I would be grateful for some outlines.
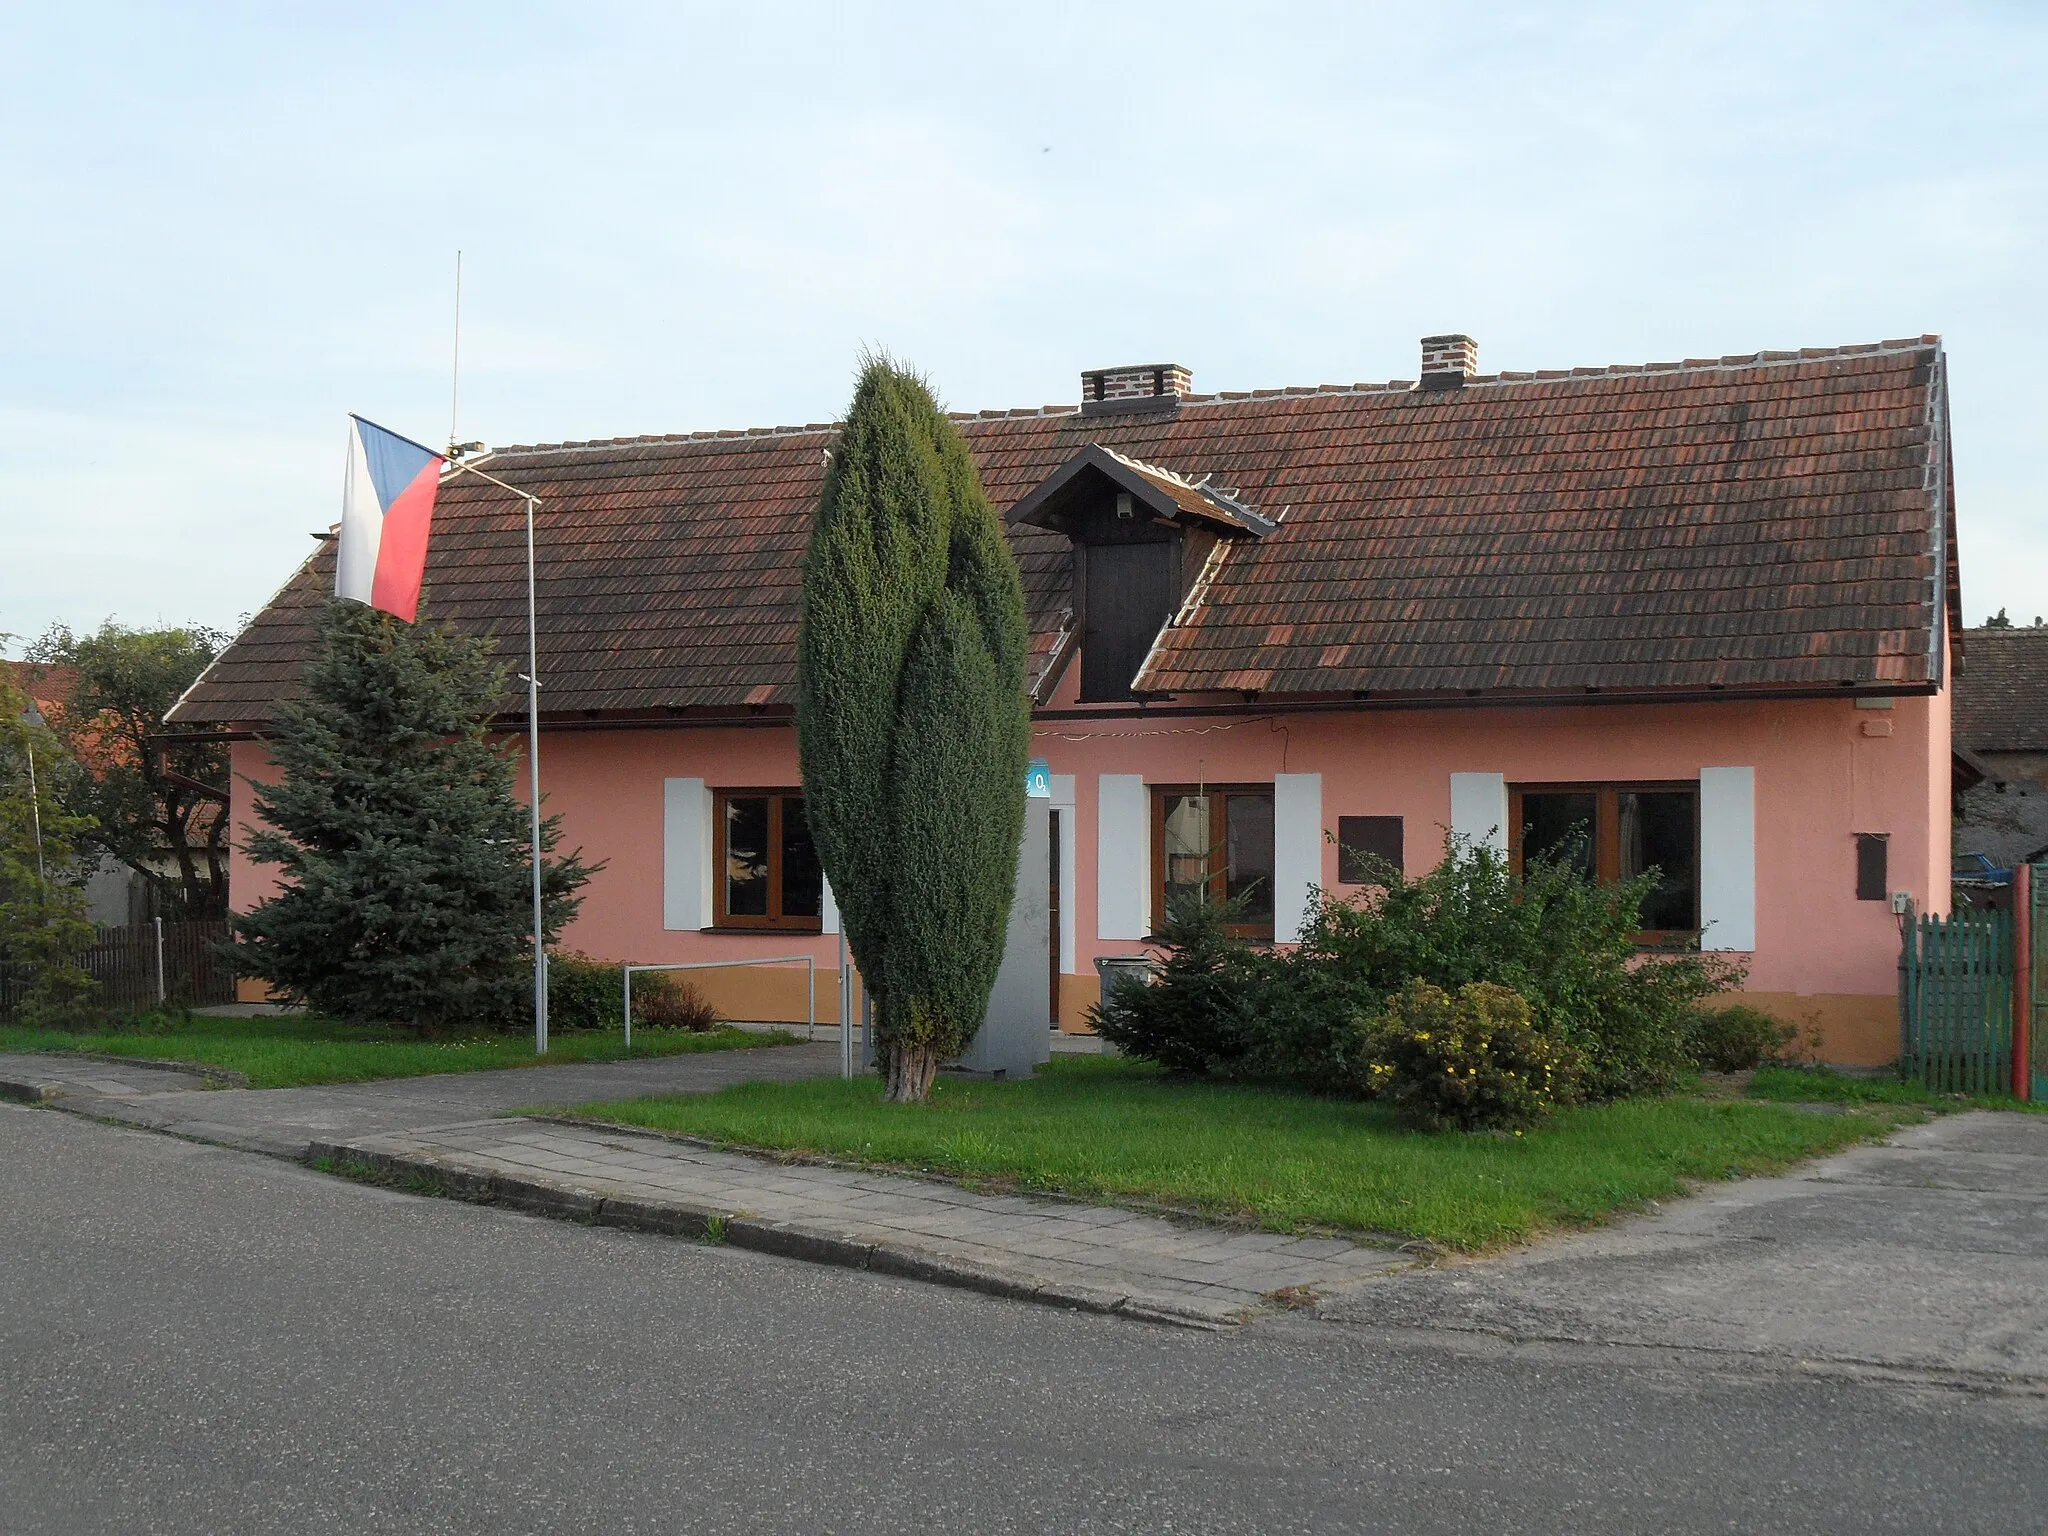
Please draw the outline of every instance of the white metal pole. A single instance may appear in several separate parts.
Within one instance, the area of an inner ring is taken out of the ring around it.
[[[33,741],[31,735],[27,740],[26,747],[31,793],[31,803],[38,876],[39,895],[46,882],[46,875],[44,866],[43,843],[40,827],[39,795],[33,757]]]
[[[529,662],[526,680],[528,685],[530,832],[532,871],[532,909],[536,1054],[545,1054],[548,1049],[547,966],[543,922],[541,800],[540,791],[538,703],[537,616],[535,565],[535,523],[541,498],[453,457],[456,448],[452,444],[447,466],[456,473],[468,473],[521,497],[526,505],[526,556]]]
[[[528,677],[530,833],[531,843],[535,1029],[536,1054],[548,1052],[548,989],[543,914],[542,826],[538,729],[537,605],[535,591],[535,520],[539,498],[526,495],[526,545],[529,660]]]
[[[160,1005],[166,1001],[165,963],[163,923],[161,916],[153,917],[155,948],[155,958],[157,999]]]
[[[847,968],[845,933],[842,925],[838,938],[838,1015],[841,1034],[841,1058],[842,1078],[849,1079],[853,1076],[853,1061],[849,980]]]
[[[626,1049],[630,1052],[632,1031],[631,1018],[631,985],[632,969],[631,965],[622,966],[623,980],[623,997],[624,1043]]]

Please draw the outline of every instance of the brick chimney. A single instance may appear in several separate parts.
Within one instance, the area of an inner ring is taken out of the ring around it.
[[[1478,372],[1477,344],[1472,338],[1457,333],[1424,337],[1421,341],[1422,357],[1419,387],[1426,390],[1458,388]]]
[[[1175,409],[1180,399],[1192,393],[1191,371],[1179,364],[1130,365],[1082,373],[1082,412],[1087,415],[1152,410]]]

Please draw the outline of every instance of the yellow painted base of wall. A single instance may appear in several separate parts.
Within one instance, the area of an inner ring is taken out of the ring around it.
[[[1100,1002],[1100,982],[1094,975],[1063,974],[1060,978],[1059,1011],[1058,1027],[1062,1033],[1090,1034],[1094,1032],[1087,1014]]]
[[[1832,1065],[1859,1066],[1883,1066],[1899,1059],[1899,1020],[1897,999],[1894,995],[1802,994],[1748,991],[1730,997],[1729,1002],[1740,1002],[1763,1010],[1798,1028],[1800,1035],[1793,1047]],[[1818,1030],[1817,1044],[1812,1032]]]
[[[1898,1051],[1898,1020],[1894,996],[1745,992],[1730,998],[1762,1009],[1799,1028],[1801,1049],[1810,1049],[1809,1030],[1817,1025],[1819,1058],[1833,1064],[1875,1066],[1895,1061]],[[802,1025],[806,1020],[806,975],[801,967],[732,967],[669,973],[687,979],[726,1020]],[[1099,981],[1094,975],[1065,975],[1061,977],[1059,1030],[1067,1034],[1091,1034],[1088,1011],[1100,1002]],[[838,973],[821,967],[812,973],[813,1001],[809,1017],[821,1025],[836,1025],[838,1016]],[[237,980],[237,1002],[260,1003],[278,1000],[267,983],[253,977]]]
[[[802,966],[735,966],[660,973],[687,982],[726,1020],[753,1023],[805,1024],[807,1017],[820,1025],[838,1025],[838,972],[820,967],[808,975],[812,991],[811,1010],[807,1015],[806,1000],[807,973]],[[653,978],[653,973],[636,973],[636,991]]]

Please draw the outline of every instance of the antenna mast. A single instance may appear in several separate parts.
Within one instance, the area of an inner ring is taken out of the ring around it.
[[[455,254],[455,294],[453,351],[451,373],[451,422],[449,434],[449,444],[452,449],[458,441],[460,340],[462,269],[462,253],[459,248]]]

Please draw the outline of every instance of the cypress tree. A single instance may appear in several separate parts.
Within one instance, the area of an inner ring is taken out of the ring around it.
[[[321,650],[306,668],[302,698],[286,707],[272,751],[283,778],[255,786],[255,806],[265,825],[247,841],[253,860],[280,867],[280,892],[235,922],[237,966],[325,1013],[353,1021],[399,1023],[429,1035],[457,1027],[502,1027],[531,1022],[531,869],[527,810],[513,798],[513,748],[488,740],[485,722],[502,696],[505,673],[494,661],[490,642],[399,620],[355,602],[334,599],[320,618]],[[581,903],[576,893],[593,872],[575,853],[543,861],[543,931],[551,941]],[[556,847],[558,817],[543,822],[543,854]]]
[[[1029,738],[1023,599],[1015,562],[961,437],[921,382],[883,359],[865,366],[833,458],[806,554],[799,657],[798,728],[807,817],[837,899],[848,942],[874,999],[878,1042],[892,1101],[923,1101],[940,1062],[962,1050],[980,1026],[1000,963],[1014,886]]]

